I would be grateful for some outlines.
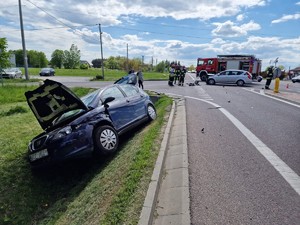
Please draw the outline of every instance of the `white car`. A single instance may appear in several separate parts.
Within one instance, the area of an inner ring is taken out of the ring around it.
[[[3,69],[2,76],[2,78],[12,78],[10,79],[17,78],[22,78],[22,71],[18,68],[6,68],[8,69]]]
[[[231,70],[226,70],[221,72],[217,74],[208,74],[208,76],[206,82],[209,85],[213,85],[217,83],[228,84],[236,84],[239,86],[243,86],[244,84],[248,84],[252,83],[252,75],[248,71],[240,70],[233,70],[229,69]]]
[[[293,77],[292,80],[293,83],[300,82],[300,75]]]

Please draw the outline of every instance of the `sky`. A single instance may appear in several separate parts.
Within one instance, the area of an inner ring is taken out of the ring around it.
[[[22,0],[21,4],[26,50],[44,51],[49,61],[54,50],[69,50],[72,44],[76,45],[80,51],[82,60],[86,60],[90,62],[94,59],[101,58],[100,31],[101,30],[103,57],[118,56],[133,58],[139,58],[147,63],[155,65],[163,60],[178,61],[184,66],[196,65],[197,58],[204,57],[213,57],[226,54],[242,54],[253,55],[262,60],[262,69],[274,64],[276,58],[278,58],[277,65],[281,65],[287,70],[300,66],[300,0],[191,0],[185,1],[177,0],[65,0]],[[0,38],[7,38],[8,50],[22,49],[22,42],[20,25],[19,0],[0,0]]]

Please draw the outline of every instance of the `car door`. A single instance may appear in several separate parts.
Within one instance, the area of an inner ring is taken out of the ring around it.
[[[222,71],[224,72],[221,72],[215,76],[215,79],[216,83],[226,83],[227,77],[228,77],[227,73],[229,72],[225,71]]]
[[[236,83],[236,82],[239,78],[239,71],[229,71],[230,73],[228,75],[228,83]]]
[[[111,102],[107,103],[109,107],[107,109],[110,117],[114,124],[116,129],[120,130],[129,125],[134,115],[133,108],[133,107],[130,103],[127,98],[117,86],[111,86],[103,91],[101,94],[101,101],[104,102],[106,98],[110,97],[114,97],[116,99]]]
[[[134,120],[138,120],[143,117],[147,115],[146,111],[145,102],[146,94],[140,92],[138,88],[132,85],[122,85],[118,86],[120,87],[127,97],[129,104],[131,104],[133,108]]]

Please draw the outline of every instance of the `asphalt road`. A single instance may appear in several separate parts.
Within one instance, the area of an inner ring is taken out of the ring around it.
[[[264,81],[244,87],[216,85],[209,86],[202,82],[200,86],[169,87],[166,81],[144,81],[145,89],[186,97],[186,106],[190,181],[191,215],[192,224],[300,224],[300,186],[295,180],[299,182],[300,168],[300,107],[272,99],[262,94]],[[100,87],[114,82],[91,82],[86,78],[69,78],[51,77],[71,87],[76,86]],[[291,92],[300,93],[300,83],[294,84],[286,82],[281,82],[280,90],[284,89]],[[186,76],[186,82],[193,82],[194,73]],[[285,171],[289,172],[287,177]],[[204,132],[200,131],[204,128]]]
[[[203,83],[199,86],[169,87],[165,84],[151,84],[146,82],[144,87],[161,92],[182,96],[186,97],[187,123],[189,160],[191,209],[191,224],[299,224],[300,218],[300,195],[277,170],[291,169],[298,180],[300,173],[300,108],[270,98],[260,94],[263,90],[264,83],[255,83],[249,86],[241,88],[234,85],[225,86],[221,85],[209,86]],[[272,162],[272,155],[266,153],[266,157],[258,150],[262,144],[269,150],[280,158]],[[298,92],[300,88],[299,84],[289,85],[288,91]],[[287,167],[274,169],[276,165],[282,162],[286,163]],[[280,89],[286,88],[286,83],[282,81]],[[259,140],[260,144],[255,143],[253,136]],[[193,81],[187,76],[186,82]],[[204,132],[200,131],[204,128]]]

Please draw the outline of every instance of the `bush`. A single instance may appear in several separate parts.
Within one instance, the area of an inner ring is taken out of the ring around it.
[[[81,64],[80,67],[80,69],[88,69],[90,67],[86,64]]]

